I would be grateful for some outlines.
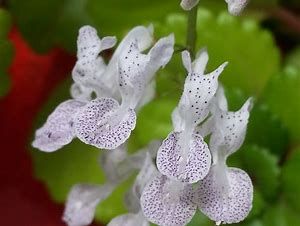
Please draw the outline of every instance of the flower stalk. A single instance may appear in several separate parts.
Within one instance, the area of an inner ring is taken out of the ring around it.
[[[193,59],[195,59],[195,53],[197,37],[197,29],[196,31],[197,23],[197,13],[198,9],[197,5],[189,11],[188,12],[187,32],[186,42],[187,50],[190,52],[192,60]]]

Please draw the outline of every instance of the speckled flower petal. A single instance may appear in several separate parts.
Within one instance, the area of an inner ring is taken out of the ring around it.
[[[190,10],[198,4],[199,0],[182,0],[180,4],[183,9],[186,10]]]
[[[86,59],[90,58],[95,59],[99,53],[101,48],[101,41],[97,34],[97,33],[96,29],[88,25],[87,25],[80,28],[79,31],[77,42],[77,48],[78,46],[77,54],[77,58],[80,59]]]
[[[245,219],[249,213],[252,207],[253,192],[253,188],[251,180],[247,174],[243,171],[237,168],[226,168],[226,173],[228,184],[227,189],[222,188],[218,179],[220,176],[216,175],[215,165],[211,170],[207,177],[198,184],[199,187],[197,188],[198,206],[201,211],[212,220],[217,222],[226,224],[237,223]]]
[[[151,24],[149,27],[139,26],[135,27],[131,30],[129,32],[123,39],[118,46],[108,64],[105,72],[102,77],[103,82],[108,86],[112,93],[114,93],[114,96],[118,96],[117,99],[121,99],[119,92],[118,87],[119,89],[119,84],[117,83],[118,79],[118,63],[120,56],[126,49],[130,44],[132,41],[137,40],[137,44],[140,51],[143,51],[150,47],[153,41],[153,27]]]
[[[204,178],[208,174],[211,163],[211,155],[206,143],[205,143],[200,135],[194,134],[192,139],[189,144],[190,146],[189,153],[187,153],[186,165],[182,163],[183,159],[181,155],[182,148],[179,141],[180,137],[183,133],[173,132],[168,135],[168,136],[163,142],[157,154],[157,166],[160,172],[165,175],[176,180],[188,183],[193,183],[198,181]],[[180,166],[183,164],[183,168]]]
[[[122,109],[116,100],[109,98],[98,98],[88,103],[78,114],[75,120],[75,129],[77,137],[81,140],[86,143],[97,147],[101,149],[114,149],[125,142],[129,137],[132,131],[135,127],[136,120],[136,116],[135,112],[131,109]]]
[[[224,0],[227,2],[228,6],[228,10],[230,14],[235,15],[235,16],[240,14],[246,6],[248,2],[248,0]]]
[[[152,48],[147,55],[141,53],[139,49],[137,40],[133,40],[120,56],[119,63],[119,86],[122,98],[122,102],[128,104],[130,108],[135,109],[145,91],[147,85],[152,79],[156,72],[159,68],[164,66],[170,59],[173,53],[174,38],[172,34],[170,36],[160,39]]]
[[[106,69],[106,65],[103,60],[99,55],[100,52],[106,49],[110,48],[114,46],[116,42],[116,37],[104,37],[102,40],[98,37],[96,29],[90,26],[83,26],[79,31],[77,42],[77,57],[78,59],[74,68],[72,72],[72,77],[75,82],[90,89],[100,95],[97,96],[108,96],[106,95],[110,90],[102,80],[102,75]]]
[[[142,194],[142,192],[147,183],[153,179],[157,174],[158,176],[158,172],[151,156],[150,153],[146,153],[145,159],[144,159],[142,168],[141,169],[137,176],[133,185],[130,191],[126,194],[125,199],[125,204],[128,209],[132,212],[138,212],[140,208],[140,198]]]
[[[194,68],[190,69],[190,65],[189,60],[189,54],[186,50],[182,54],[183,61],[185,66],[189,73],[186,79],[184,87],[184,91],[179,103],[179,110],[181,115],[185,116],[185,120],[188,125],[192,124],[196,125],[202,121],[206,118],[209,112],[209,105],[218,88],[218,78],[221,73],[224,69],[227,64],[226,62],[220,66],[214,71],[206,75],[203,74],[204,69],[203,65],[206,65],[207,61],[207,54],[204,50],[194,62]]]
[[[249,113],[252,107],[252,100],[250,97],[245,103],[239,111],[234,112],[230,112],[219,110],[215,112],[214,117],[214,121],[215,121],[212,135],[210,141],[210,149],[213,153],[223,151],[222,156],[226,157],[234,152],[239,149],[243,142],[245,137],[249,117]]]
[[[180,226],[185,225],[191,220],[195,213],[197,208],[195,203],[193,202],[194,198],[194,193],[192,185],[188,184],[185,185],[179,182],[172,184],[174,182],[170,180],[165,176],[157,176],[146,186],[141,197],[141,204],[142,210],[146,218],[153,223],[158,225],[171,226]]]
[[[68,100],[58,105],[54,112],[50,114],[45,124],[41,128],[36,131],[35,138],[32,144],[34,147],[46,152],[52,152],[71,142],[75,136],[73,127],[74,121],[74,117],[79,110],[85,105],[85,102],[78,101],[74,100]]]
[[[128,213],[130,214],[126,214],[119,216],[118,216],[111,220],[107,226],[149,226],[149,222],[145,219],[142,213],[132,214],[134,213]]]
[[[74,186],[73,186],[68,196],[64,212],[63,219],[69,226],[84,226],[89,225],[92,221],[94,217],[96,207],[101,201],[105,199],[112,193],[113,187],[109,185],[98,186],[94,185],[84,184],[79,184]]]

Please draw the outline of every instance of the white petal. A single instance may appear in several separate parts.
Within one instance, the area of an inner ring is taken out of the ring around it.
[[[90,102],[83,108],[78,113],[76,117],[74,125],[77,137],[82,141],[86,143],[97,147],[101,149],[115,149],[126,141],[130,137],[131,132],[135,127],[136,120],[136,116],[134,111],[130,109],[122,109],[116,100],[109,98],[99,98]]]
[[[219,85],[216,95],[217,104],[220,109],[224,111],[227,111],[228,109],[228,105],[224,90],[223,86],[219,84]]]
[[[195,61],[193,63],[193,71],[198,74],[204,74],[209,58],[208,53],[206,48],[203,48],[197,53]]]
[[[152,80],[146,87],[141,99],[140,98],[140,102],[139,102],[136,110],[137,112],[144,106],[150,102],[154,99],[156,92],[155,94],[156,90],[156,84],[155,80]]]
[[[182,55],[182,61],[184,66],[188,73],[189,71],[189,74],[192,70],[192,63],[190,53],[186,50],[184,51],[183,51],[181,55]]]
[[[214,117],[209,117],[202,125],[196,128],[196,133],[203,137],[204,138],[209,135],[212,131],[214,127],[215,121],[214,122]]]
[[[106,179],[109,183],[116,184],[117,184],[126,179],[129,175],[131,167],[129,165],[127,170],[120,170],[119,164],[121,164],[128,156],[127,152],[127,148],[125,144],[122,144],[117,148],[113,150],[102,152],[99,159],[100,166],[101,166],[104,172]]]
[[[89,88],[83,86],[77,83],[73,83],[71,86],[70,91],[71,97],[76,100],[83,101],[90,101],[93,90]]]
[[[243,142],[245,137],[249,116],[249,112],[252,107],[252,100],[250,97],[245,103],[241,109],[235,112],[229,112],[220,110],[215,113],[214,117],[215,123],[211,137],[210,142],[210,149],[214,155],[219,155],[225,157],[225,158],[239,149]],[[216,158],[216,156],[213,157]],[[213,160],[216,161],[216,159]]]
[[[127,214],[126,214],[119,216],[118,216],[111,220],[107,226],[149,226],[149,222],[144,218],[142,213],[135,214],[131,213]]]
[[[151,49],[148,54],[150,57],[150,62],[147,66],[149,71],[151,72],[148,72],[150,75],[156,72],[160,67],[164,67],[170,60],[173,54],[174,50],[174,34],[169,35],[169,36],[159,39]],[[151,79],[151,77],[147,79]]]
[[[173,110],[172,115],[172,125],[173,123],[174,132],[180,132],[184,130],[184,124],[183,117],[181,115],[178,107],[177,107]]]
[[[92,221],[94,217],[96,207],[101,201],[105,199],[111,194],[113,187],[109,185],[98,186],[94,185],[84,184],[79,184],[74,186],[73,186],[68,196],[64,212],[63,220],[70,226],[82,226],[89,225]]]
[[[96,29],[92,27],[87,25],[80,28],[78,37],[77,42],[77,48],[78,46],[77,53],[77,57],[78,59],[91,60],[96,59],[98,54],[99,54],[101,47],[101,41],[97,34],[97,33]]]
[[[218,86],[218,78],[221,73],[224,69],[227,64],[228,63],[224,63],[215,70],[207,75],[200,74],[193,72],[195,71],[190,72],[185,81],[184,91],[179,103],[179,108],[183,108],[185,111],[181,114],[185,117],[185,121],[187,125],[191,124],[196,125],[203,121],[207,116],[209,112],[209,106],[217,90]]]
[[[53,113],[50,114],[45,124],[41,128],[37,130],[35,135],[35,139],[32,144],[34,147],[46,152],[52,152],[71,142],[74,137],[75,137],[74,132],[73,126],[74,122],[74,117],[79,110],[85,105],[85,102],[78,101],[74,100],[67,100],[56,107]]]
[[[183,9],[186,10],[190,10],[198,4],[199,0],[182,0],[180,4]]]
[[[180,143],[180,136],[182,136],[184,132],[179,133],[175,132],[168,135],[168,136],[163,142],[157,154],[157,166],[160,172],[165,175],[176,180],[188,183],[193,183],[198,181],[204,178],[208,174],[211,163],[211,156],[207,144],[203,140],[201,136],[194,134],[192,140],[190,141],[188,153],[186,153],[186,159],[182,155],[182,146]],[[186,161],[186,163],[181,162]]]
[[[148,28],[143,26],[139,26],[135,27],[131,30],[128,33],[123,39],[118,46],[113,55],[108,65],[105,73],[103,76],[103,80],[105,84],[107,84],[112,91],[112,93],[118,93],[118,62],[121,54],[125,51],[128,46],[132,41],[137,40],[137,44],[140,51],[144,51],[146,49],[150,47],[153,41],[153,27],[151,24]]]
[[[171,226],[181,226],[187,224],[192,218],[196,211],[196,204],[194,204],[194,193],[192,185],[177,184],[176,181],[174,185],[166,176],[157,176],[146,186],[141,197],[141,204],[142,210],[146,218],[153,223],[158,225]]]
[[[198,206],[200,210],[212,220],[218,222],[220,221],[225,224],[237,223],[245,219],[249,213],[252,207],[253,192],[253,188],[251,180],[247,174],[243,171],[239,169],[235,168],[227,168],[225,173],[228,185],[225,193],[224,190],[217,179],[221,177],[216,172],[220,172],[213,169],[217,166],[213,166],[211,170],[207,177],[198,184],[197,194],[198,196]]]
[[[143,166],[137,176],[133,185],[131,189],[125,198],[125,203],[128,209],[132,212],[138,212],[140,208],[140,198],[142,194],[142,192],[147,183],[153,179],[157,174],[158,176],[158,172],[151,156],[150,153],[146,153],[146,155],[145,159],[143,163]]]
[[[135,109],[143,94],[147,85],[152,79],[158,69],[166,64],[170,59],[172,55],[173,51],[174,39],[173,35],[160,39],[154,46],[147,55],[141,53],[139,49],[137,40],[133,41],[120,56],[119,63],[119,87],[121,92],[122,100],[122,104],[129,105],[130,108]]]
[[[100,51],[106,50],[111,48],[114,47],[117,41],[116,37],[112,36],[106,36],[108,37],[103,37],[101,41],[101,46]]]
[[[228,6],[228,10],[230,14],[235,15],[235,16],[240,14],[246,6],[248,2],[248,0],[224,0],[227,2]]]

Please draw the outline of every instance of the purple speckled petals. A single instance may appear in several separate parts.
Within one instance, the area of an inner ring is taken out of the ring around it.
[[[73,126],[74,122],[74,117],[76,114],[85,104],[84,102],[73,100],[67,100],[56,107],[53,113],[50,114],[45,124],[41,128],[36,131],[35,138],[32,144],[34,147],[46,152],[52,152],[71,142],[75,136],[74,134],[74,130]]]
[[[107,226],[149,226],[149,222],[145,219],[142,213],[132,214],[134,213],[128,213],[130,214],[126,214],[118,216],[111,220]]]
[[[179,141],[181,136],[184,132],[171,132],[168,136],[163,142],[157,154],[157,166],[160,172],[165,175],[176,180],[188,183],[193,183],[198,181],[204,178],[207,174],[209,170],[211,163],[211,155],[206,143],[205,143],[200,135],[194,134],[192,139],[190,142],[190,147],[187,154],[186,164],[182,163],[182,158],[181,154],[182,148]],[[184,167],[180,167],[183,164]]]
[[[135,112],[131,109],[127,109],[123,110],[120,106],[116,100],[109,98],[98,98],[88,103],[78,114],[75,120],[75,129],[77,137],[81,140],[86,143],[97,147],[101,149],[114,149],[125,142],[129,137],[132,131],[135,127],[136,120],[136,116]]]
[[[235,16],[239,15],[244,9],[246,6],[248,2],[248,0],[224,0],[226,1],[228,5],[228,9],[229,13]]]
[[[210,172],[205,179],[199,182],[197,190],[198,201],[198,206],[201,211],[212,220],[219,223],[229,224],[233,223],[237,223],[245,219],[249,213],[252,207],[253,192],[253,188],[251,180],[247,174],[247,173],[237,168],[224,168],[225,172],[222,172],[221,175],[216,175],[221,172],[217,170],[215,170],[215,165],[210,171]],[[223,185],[220,182],[220,177],[224,177],[223,174],[224,173],[226,178],[228,182]]]
[[[98,203],[107,198],[111,193],[113,189],[112,185],[107,185],[99,186],[87,184],[79,184],[74,186],[73,186],[68,196],[64,212],[63,219],[69,226],[84,226],[89,225],[92,221],[94,217],[96,207]]]
[[[215,113],[214,117],[215,123],[210,141],[210,148],[212,153],[217,152],[221,148],[225,157],[233,153],[240,148],[244,140],[246,132],[250,111],[252,107],[252,98],[249,98],[240,110],[235,112],[229,112],[220,110]]]
[[[153,223],[158,225],[171,226],[181,226],[187,224],[191,220],[194,215],[196,211],[196,205],[193,201],[195,197],[192,185],[188,184],[185,185],[180,182],[173,182],[165,176],[161,175],[154,178],[145,188],[141,197],[141,204],[142,210],[146,218]]]

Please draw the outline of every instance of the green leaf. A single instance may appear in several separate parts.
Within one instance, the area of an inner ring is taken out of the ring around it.
[[[263,225],[266,226],[294,226],[299,225],[300,219],[299,212],[297,212],[293,210],[289,207],[287,203],[282,202],[278,203],[279,204],[268,206],[270,207],[266,208],[266,212],[264,216],[263,217]]]
[[[45,52],[56,44],[64,44],[64,47],[70,50],[75,50],[77,34],[80,26],[91,22],[91,21],[86,13],[86,6],[87,0],[53,0],[49,1],[31,0],[11,0],[9,3],[9,8],[20,30],[31,46],[35,49],[41,52]]]
[[[11,26],[11,17],[9,13],[5,10],[1,8],[0,9],[0,39],[6,39]]]
[[[251,112],[248,127],[245,143],[250,144],[256,144],[260,146],[268,149],[272,153],[280,157],[282,156],[285,151],[288,147],[289,143],[289,133],[287,129],[282,124],[278,117],[272,113],[266,104],[255,103],[254,107]]]
[[[292,50],[292,51],[287,57],[285,60],[285,64],[288,65],[293,65],[293,66],[298,68],[300,71],[300,46],[299,46]]]
[[[283,123],[289,130],[291,137],[294,142],[300,141],[300,122],[299,118],[300,112],[300,107],[299,103],[300,95],[300,70],[293,66],[287,66],[282,72],[272,77],[264,93],[264,99],[270,107],[271,111],[281,119]]]
[[[131,27],[152,22],[152,21],[162,19],[166,14],[180,9],[179,4],[172,1],[146,0],[142,2],[137,0],[126,0],[128,1],[118,0],[103,1],[95,0],[53,0],[49,1],[31,0],[10,0],[9,7],[22,33],[33,48],[41,52],[45,52],[57,44],[62,46],[70,51],[75,51],[76,40],[79,28],[83,25],[88,24],[95,26],[98,30],[101,36],[106,35],[117,35],[119,38],[127,32]],[[157,10],[159,7],[165,10]]]
[[[11,43],[8,39],[8,33],[11,26],[11,18],[8,12],[3,9],[0,8],[0,60],[0,97],[6,94],[8,90],[10,85],[10,81],[9,76],[7,70],[11,63],[13,55],[13,47]]]
[[[146,0],[142,1],[136,0],[129,0],[125,1],[121,0],[114,0],[106,1],[90,0],[87,6],[89,14],[93,19],[97,27],[98,27],[106,34],[112,34],[123,35],[125,31],[132,27],[137,25],[150,23],[154,21],[163,19],[166,14],[176,11],[181,10],[178,3],[171,0],[167,0],[163,1],[159,0]]]
[[[278,191],[279,179],[280,170],[278,164],[277,166],[278,159],[267,150],[263,148],[253,145],[246,145],[229,158],[229,166],[236,166],[244,170],[248,173],[252,180],[255,188],[261,192],[263,197],[267,200],[271,200],[276,197]]]
[[[272,36],[270,32],[259,27],[259,23],[255,20],[235,17],[231,16],[226,12],[216,15],[202,8],[198,12],[198,24],[197,29],[198,35],[197,48],[207,47],[210,55],[210,59],[208,67],[209,70],[215,69],[219,65],[225,61],[229,61],[229,64],[221,76],[221,80],[228,89],[237,88],[241,88],[248,95],[253,95],[260,94],[270,77],[279,70],[279,53]],[[160,35],[165,35],[171,32],[175,32],[176,43],[180,45],[185,45],[186,23],[186,17],[182,14],[173,14],[168,16],[165,23],[158,24],[158,30]],[[173,73],[176,73],[179,67],[174,64]]]
[[[133,134],[131,138],[130,137],[130,142],[134,142],[134,148],[136,149],[144,146],[148,144],[151,140],[156,139],[165,139],[167,136],[173,129],[171,121],[171,114],[173,110],[177,104],[177,100],[163,99],[156,99],[145,106],[138,115],[137,124]]]
[[[214,222],[209,219],[209,218],[199,211],[198,210],[189,224],[186,225],[189,226],[200,226],[198,225],[205,226],[214,226],[215,224]]]
[[[300,148],[297,148],[297,149],[293,151],[292,155],[288,158],[282,170],[282,177],[281,175],[282,181],[282,188],[285,196],[289,204],[291,205],[299,211],[300,211],[300,205],[299,201],[300,193],[300,183],[299,179],[300,165]]]

